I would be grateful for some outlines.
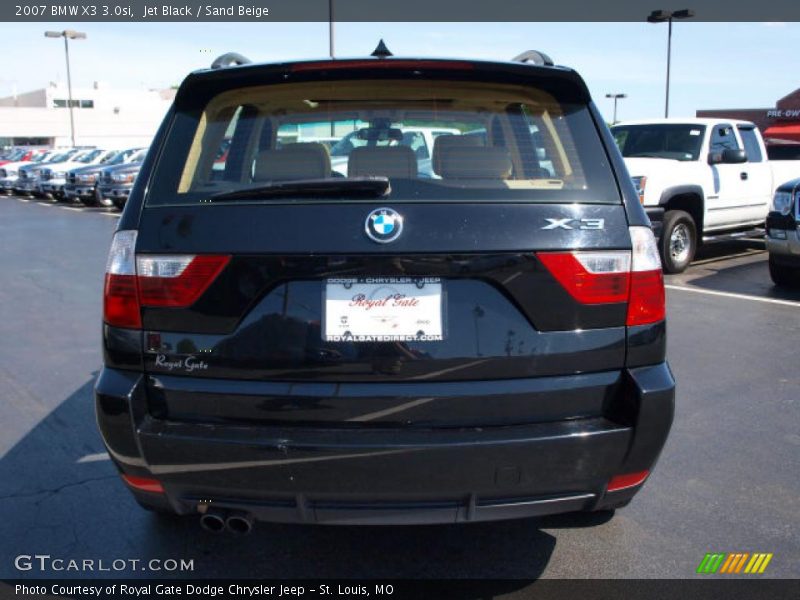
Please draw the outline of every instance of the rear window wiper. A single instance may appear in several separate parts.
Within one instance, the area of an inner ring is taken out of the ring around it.
[[[292,198],[311,198],[320,197],[340,199],[372,198],[385,196],[391,193],[391,187],[387,177],[356,177],[354,178],[340,178],[277,182],[257,187],[217,193],[209,197],[208,201],[213,202],[252,199]]]

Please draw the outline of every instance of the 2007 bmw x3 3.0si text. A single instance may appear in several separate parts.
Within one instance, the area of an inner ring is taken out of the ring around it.
[[[186,77],[143,165],[113,240],[106,272],[103,335],[105,365],[95,386],[98,424],[110,455],[137,501],[150,510],[199,515],[208,530],[248,532],[254,521],[385,524],[470,522],[622,507],[637,493],[656,463],[673,420],[675,383],[665,359],[666,335],[663,279],[654,239],[621,157],[579,74],[533,52],[509,62],[393,58],[253,64],[238,56]]]

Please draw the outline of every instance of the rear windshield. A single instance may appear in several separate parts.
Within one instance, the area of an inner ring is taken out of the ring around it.
[[[244,87],[220,93],[197,112],[177,112],[150,186],[147,203],[153,205],[212,203],[217,201],[268,202],[297,201],[291,187],[321,181],[326,189],[341,187],[342,194],[325,194],[318,199],[326,202],[349,201],[346,188],[362,179],[387,178],[390,184],[382,197],[395,201],[531,201],[617,203],[621,201],[606,154],[586,104],[563,103],[549,93],[529,86],[449,81],[376,81],[362,80]],[[262,198],[257,197],[260,189],[271,191]]]
[[[672,159],[682,161],[693,161],[698,159],[703,141],[705,126],[685,124],[648,124],[646,125],[629,125],[615,126],[611,130],[623,157],[648,157]]]

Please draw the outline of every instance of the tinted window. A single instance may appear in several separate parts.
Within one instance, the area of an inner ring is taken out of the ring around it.
[[[483,200],[619,203],[620,198],[600,140],[586,104],[562,103],[549,93],[530,86],[487,84],[451,81],[360,81],[330,83],[303,83],[233,89],[217,95],[197,111],[178,112],[148,195],[148,204],[208,203],[217,194],[322,178],[386,177],[391,180],[390,200],[434,201]]]
[[[754,128],[752,127],[740,127],[738,128],[742,140],[747,157],[749,162],[762,162],[763,158],[758,138]]]
[[[641,157],[664,158],[685,161],[697,160],[701,149],[705,127],[696,125],[684,124],[644,124],[640,125],[627,125],[615,126],[611,130],[619,149],[624,157]]]
[[[715,125],[712,131],[710,142],[710,152],[720,152],[726,149],[739,149],[739,145],[735,135],[734,129],[731,125],[726,124],[722,125]]]

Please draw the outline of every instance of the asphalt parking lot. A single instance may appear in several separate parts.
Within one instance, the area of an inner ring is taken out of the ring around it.
[[[690,578],[706,552],[769,552],[775,555],[763,577],[800,578],[800,412],[797,344],[800,339],[800,292],[777,291],[769,280],[763,243],[751,240],[712,246],[684,275],[668,277],[669,358],[678,383],[676,421],[659,464],[641,494],[611,519],[590,515],[570,515],[518,522],[401,528],[344,528],[259,524],[249,537],[215,536],[201,530],[196,519],[170,520],[142,512],[120,483],[103,450],[94,420],[92,385],[101,362],[100,333],[102,275],[117,213],[7,197],[0,198],[0,505],[0,577],[81,576],[72,572],[21,573],[14,568],[14,556],[39,553],[67,559],[194,558],[193,573],[97,573],[93,575],[292,578],[407,577],[482,578]]]

